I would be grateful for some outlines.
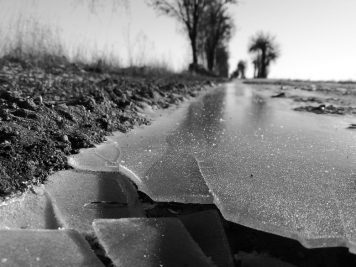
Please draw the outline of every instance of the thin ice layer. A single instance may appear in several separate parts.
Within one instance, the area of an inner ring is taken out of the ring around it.
[[[137,185],[139,189],[147,194],[156,201],[171,201],[187,203],[206,203],[211,204],[213,200],[201,174],[196,160],[196,156],[199,151],[201,145],[206,145],[200,143],[184,134],[185,130],[186,124],[180,125],[180,122],[185,116],[199,110],[199,102],[197,106],[193,105],[186,109],[177,110],[168,117],[160,119],[154,123],[154,127],[147,127],[135,129],[125,135],[120,133],[113,137],[109,137],[110,141],[93,148],[83,150],[77,155],[70,157],[69,162],[74,168],[84,170],[112,172],[119,172],[124,174],[133,180]],[[175,135],[178,130],[182,135]],[[197,124],[193,121],[187,123]]]
[[[4,267],[45,266],[72,267],[102,267],[103,265],[95,255],[83,237],[73,230],[0,230],[0,237],[1,241],[0,246],[0,265]]]
[[[107,254],[116,266],[135,266],[139,267],[150,266],[214,266],[210,260],[205,256],[201,250],[188,233],[181,222],[175,218],[127,218],[129,219],[109,220],[95,220],[93,224],[94,229],[99,241],[104,248]]]
[[[207,210],[205,211],[181,215],[178,217],[182,222],[192,237],[198,244],[202,250],[214,263],[218,267],[230,267],[234,266],[232,255],[229,246],[219,214],[216,210]]]
[[[68,163],[72,166],[77,169],[83,170],[94,171],[117,172],[119,167],[120,160],[121,154],[120,149],[117,142],[112,142],[108,141],[110,142],[105,142],[93,148],[82,149],[79,154],[73,155],[69,157]]]
[[[155,121],[152,125],[141,129],[137,129],[126,135],[118,135],[114,140],[119,144],[122,155],[121,160],[121,165],[136,174],[140,180],[140,184],[144,185],[144,190],[152,198],[157,201],[171,201],[187,203],[194,203],[209,204],[213,202],[211,194],[200,172],[197,162],[197,157],[202,156],[208,147],[214,145],[215,139],[214,134],[220,132],[220,122],[209,124],[209,122],[216,121],[220,116],[221,109],[215,110],[209,110],[208,114],[204,114],[207,107],[204,102],[197,101]],[[207,94],[204,99],[212,99],[214,96]]]
[[[240,84],[230,84],[211,93],[181,112],[179,116],[169,116],[134,134],[123,137],[118,136],[115,140],[120,144],[126,166],[137,173],[148,186],[154,185],[155,190],[151,197],[158,199],[174,188],[191,188],[189,174],[198,173],[193,164],[185,169],[180,167],[188,157],[196,162],[200,169],[200,175],[213,195],[217,205],[227,219],[237,223],[300,240],[307,247],[342,246],[354,247],[356,226],[356,189],[354,185],[356,170],[355,133],[346,129],[350,118],[311,114],[293,111],[292,103],[284,99],[271,98],[272,92],[262,90],[256,91]],[[173,169],[181,170],[173,181],[167,182]],[[188,190],[181,193],[184,197],[171,194],[178,201],[192,193]],[[149,157],[149,152],[159,156]],[[145,179],[148,172],[150,179]]]
[[[1,203],[0,208],[0,229],[56,229],[61,226],[57,222],[54,214],[52,205],[50,201],[46,195],[42,187],[35,187],[35,188],[24,193],[23,195]]]
[[[266,231],[298,239],[307,247],[347,246],[353,249],[356,238],[356,197],[354,184],[355,176],[355,156],[354,145],[356,138],[352,133],[342,128],[343,122],[334,117],[319,117],[315,115],[297,113],[284,109],[281,101],[272,101],[264,95],[253,94],[249,97],[237,97],[241,107],[232,106],[225,111],[225,134],[216,147],[210,150],[210,154],[203,157],[199,163],[203,176],[214,195],[216,203],[226,218],[235,222]],[[244,113],[244,117],[236,119],[235,113]],[[231,89],[226,94],[233,94]]]
[[[81,233],[89,233],[93,231],[91,226],[94,219],[101,218],[112,218],[135,217],[145,216],[138,200],[138,196],[135,188],[128,179],[118,174],[112,173],[81,173],[73,171],[61,171],[51,176],[45,187],[46,190],[52,202],[56,216],[63,227],[77,230]]]

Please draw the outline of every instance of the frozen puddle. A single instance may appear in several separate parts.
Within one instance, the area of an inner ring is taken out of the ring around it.
[[[351,252],[356,252],[356,133],[345,128],[353,122],[351,117],[326,116],[292,111],[292,100],[271,98],[274,92],[263,90],[255,91],[244,85],[237,83],[218,88],[196,101],[156,120],[152,125],[136,129],[127,134],[115,134],[108,142],[93,149],[84,150],[70,159],[70,164],[79,169],[99,171],[121,172],[133,179],[140,189],[156,201],[170,201],[188,203],[215,203],[227,220],[257,229],[277,234],[299,240],[305,247],[347,246]]]

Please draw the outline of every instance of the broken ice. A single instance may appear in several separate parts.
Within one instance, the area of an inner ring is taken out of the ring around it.
[[[156,201],[170,201],[196,203],[215,203],[226,219],[251,227],[296,239],[308,247],[346,246],[356,253],[356,153],[354,146],[356,139],[355,133],[346,129],[347,122],[341,117],[295,112],[288,99],[274,98],[269,97],[274,93],[266,90],[255,90],[241,84],[235,83],[218,88],[193,103],[157,120],[147,127],[136,129],[127,134],[118,134],[110,139],[120,144],[120,166],[116,170],[124,173],[136,182],[139,188]],[[88,167],[87,154],[83,152],[72,159],[72,166],[84,169]],[[101,170],[105,168],[101,156],[95,163],[95,153],[91,153],[94,168]],[[112,155],[111,161],[118,158]],[[97,153],[105,153],[105,149]]]

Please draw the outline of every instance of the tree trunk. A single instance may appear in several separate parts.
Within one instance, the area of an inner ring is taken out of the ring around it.
[[[197,47],[196,44],[196,38],[193,38],[192,36],[191,41],[192,55],[193,61],[193,65],[197,65],[198,63]]]
[[[207,49],[206,53],[207,59],[207,66],[209,71],[213,71],[215,63],[215,53],[214,49]]]
[[[266,55],[266,50],[262,50],[261,61],[261,71],[259,79],[260,78],[267,78],[267,70]]]

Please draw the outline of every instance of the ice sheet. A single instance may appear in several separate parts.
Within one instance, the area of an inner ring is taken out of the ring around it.
[[[40,187],[35,187],[29,190],[22,195],[1,203],[0,208],[0,229],[56,229],[60,227],[55,217],[52,205],[45,193],[42,186]]]
[[[73,230],[0,230],[0,237],[1,241],[0,246],[0,265],[4,267],[47,266],[70,267],[102,267],[104,266],[95,255],[83,237]]]
[[[183,215],[180,215],[179,218],[182,222],[189,233],[198,244],[203,251],[214,263],[218,267],[230,267],[234,266],[232,255],[229,246],[219,214],[216,210],[208,210],[200,212]]]
[[[106,253],[112,260],[115,266],[143,266],[192,266],[214,266],[208,258],[203,253],[199,246],[195,243],[179,220],[174,218],[127,218],[129,219],[107,220],[95,220],[93,224],[94,229],[99,241],[105,249]]]
[[[61,223],[63,227],[77,230],[81,233],[91,233],[93,230],[91,226],[94,219],[101,218],[111,218],[138,217],[145,216],[138,200],[138,196],[136,190],[129,180],[115,173],[81,173],[73,171],[62,171],[51,176],[45,188],[52,202],[57,219]]]
[[[107,142],[94,148],[82,150],[80,154],[70,157],[69,162],[74,168],[84,170],[114,172],[120,172],[131,178],[137,185],[139,189],[152,197],[155,201],[171,201],[189,203],[213,203],[213,200],[201,174],[196,159],[195,154],[199,153],[201,145],[198,139],[190,139],[191,132],[185,132],[186,124],[187,123],[194,127],[200,127],[193,121],[180,125],[182,119],[199,110],[199,104],[180,109],[165,117],[160,118],[154,123],[154,127],[144,127],[135,129],[127,134],[118,133]],[[176,135],[177,130],[182,135]]]
[[[275,93],[261,89],[257,90],[238,83],[233,83],[219,88],[193,103],[157,120],[151,125],[141,129],[137,129],[127,134],[118,134],[110,140],[117,142],[121,154],[119,170],[131,174],[140,188],[155,200],[203,203],[215,202],[226,219],[265,231],[297,239],[307,247],[346,246],[356,253],[356,133],[345,128],[356,118],[343,116],[320,115],[293,111],[292,101],[287,99],[270,98]],[[82,163],[79,156],[75,162],[79,167]]]
[[[219,144],[210,150],[210,154],[200,158],[199,165],[203,176],[215,198],[215,202],[225,217],[229,220],[262,230],[297,239],[307,247],[348,246],[353,251],[356,238],[356,189],[355,185],[356,135],[345,129],[343,120],[336,117],[320,116],[312,114],[298,113],[285,109],[285,102],[272,100],[261,93],[253,93],[247,97],[235,97],[235,101],[239,101],[239,105],[232,105],[233,96],[242,88],[229,87],[226,92],[228,97],[224,116],[225,124],[225,137],[219,139]],[[236,119],[236,114],[244,114],[240,119]]]

